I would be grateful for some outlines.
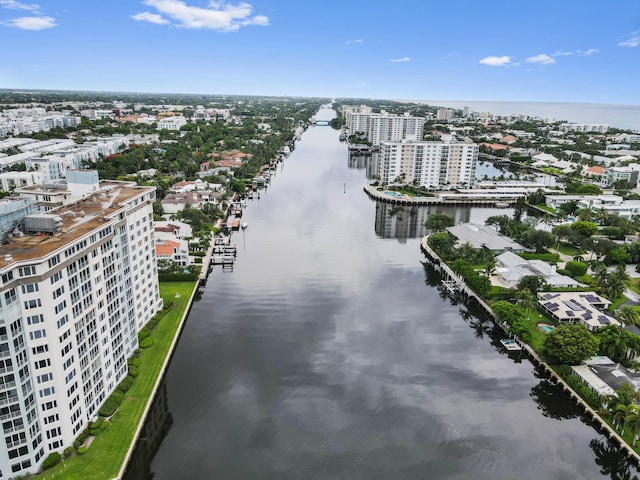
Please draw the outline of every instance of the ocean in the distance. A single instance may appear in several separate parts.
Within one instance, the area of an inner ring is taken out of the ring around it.
[[[432,100],[420,100],[415,103],[425,103],[430,105],[461,109],[465,106],[471,106],[474,112],[487,112],[495,114],[523,114],[544,119],[550,119],[559,121],[564,120],[577,123],[606,124],[616,128],[640,131],[640,105],[605,104],[595,103],[547,102],[484,101],[454,101]]]

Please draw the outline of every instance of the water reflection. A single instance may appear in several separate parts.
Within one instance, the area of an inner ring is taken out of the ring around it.
[[[163,380],[150,408],[146,421],[140,434],[140,438],[135,448],[126,470],[123,480],[150,480],[155,476],[151,471],[151,462],[173,422],[172,416],[168,407],[167,386],[165,381]]]
[[[603,475],[608,475],[613,480],[638,480],[639,476],[632,472],[632,468],[624,453],[620,449],[620,448],[604,439],[593,439],[589,444],[596,456],[595,463],[601,467],[600,472]]]
[[[421,261],[418,236],[411,238],[404,211],[395,213],[406,239],[400,242],[382,240],[371,225],[376,223],[376,204],[363,193],[364,171],[348,167],[346,147],[331,128],[310,128],[262,198],[247,207],[246,249],[239,255],[232,273],[214,272],[199,303],[193,306],[167,376],[173,424],[152,463],[157,480],[184,478],[256,479],[467,479],[602,479],[589,444],[595,431],[579,417],[562,421],[542,415],[530,393],[539,382],[526,359],[513,358],[498,343],[501,334],[472,304],[438,290],[437,275],[430,276]],[[483,222],[492,209],[442,208],[461,221]]]

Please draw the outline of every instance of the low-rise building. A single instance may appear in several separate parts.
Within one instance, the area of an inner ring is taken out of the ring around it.
[[[468,243],[475,249],[485,249],[497,253],[501,253],[506,251],[523,252],[526,248],[508,237],[501,234],[494,228],[490,226],[466,223],[447,228],[447,231],[457,238],[457,245]]]
[[[17,188],[36,185],[42,183],[43,179],[42,174],[36,171],[30,172],[29,171],[21,172],[15,171],[17,172],[8,172],[0,174],[0,190],[7,192]]]
[[[599,395],[614,395],[616,390],[620,390],[624,384],[630,384],[635,391],[640,391],[640,374],[636,372],[631,371],[625,367],[605,356],[595,356],[583,362],[583,364],[572,367],[573,372],[590,388]]]
[[[594,292],[542,292],[538,294],[538,303],[543,310],[558,322],[568,324],[580,323],[586,326],[590,331],[594,331],[601,327],[609,325],[621,325],[616,319],[604,313],[604,309],[613,302],[602,297]]]
[[[508,251],[501,254],[496,257],[496,272],[495,276],[500,284],[509,288],[513,288],[517,286],[519,281],[526,276],[536,276],[543,279],[549,286],[556,287],[577,287],[581,285],[580,283],[569,276],[558,274],[555,267],[541,260],[526,260],[511,252]]]
[[[219,192],[205,191],[201,192],[192,192],[184,194],[178,194],[170,193],[163,198],[161,202],[164,212],[168,214],[178,213],[184,209],[188,203],[192,208],[201,209],[204,204],[218,205],[218,200],[223,194]]]
[[[172,116],[160,119],[159,119],[157,123],[157,130],[162,130],[164,129],[174,131],[178,131],[182,126],[187,124],[187,120],[181,116]]]

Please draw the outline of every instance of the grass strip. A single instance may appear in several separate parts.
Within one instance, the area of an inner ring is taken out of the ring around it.
[[[151,334],[153,345],[141,351],[138,375],[118,411],[110,420],[110,427],[95,438],[86,454],[82,456],[75,455],[54,467],[32,478],[40,480],[48,479],[63,480],[109,480],[117,477],[154,388],[183,316],[188,306],[188,302],[196,286],[196,282],[160,282],[160,293],[165,305],[172,305],[164,315],[158,325]]]

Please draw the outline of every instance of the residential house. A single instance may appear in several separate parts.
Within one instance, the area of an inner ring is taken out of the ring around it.
[[[544,279],[547,284],[554,287],[577,287],[581,285],[580,283],[569,276],[558,274],[555,267],[541,260],[526,260],[509,251],[496,256],[496,273],[495,277],[501,285],[513,289],[524,276],[536,276]]]
[[[594,292],[542,292],[538,294],[538,303],[542,309],[559,323],[570,323],[568,324],[580,323],[584,324],[590,331],[594,331],[601,327],[609,325],[621,325],[616,319],[604,313],[603,310],[612,303]]]
[[[496,253],[501,253],[506,251],[523,252],[526,248],[508,237],[501,234],[494,228],[490,226],[466,223],[447,228],[447,231],[457,238],[457,245],[468,243],[476,249],[486,249]]]

